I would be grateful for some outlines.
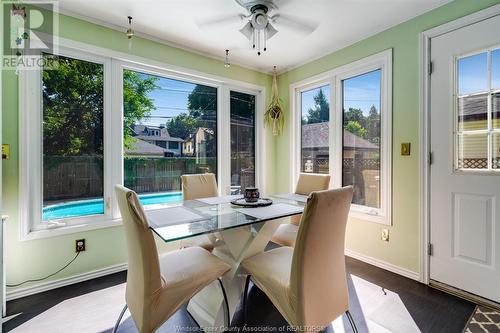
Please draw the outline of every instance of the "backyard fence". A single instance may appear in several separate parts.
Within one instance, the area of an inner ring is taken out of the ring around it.
[[[103,158],[99,156],[44,156],[43,183],[44,203],[58,201],[103,197]],[[180,158],[126,157],[124,161],[124,186],[134,190],[139,193],[149,193],[175,191],[181,191],[180,176],[186,174],[212,172],[216,173],[217,167],[217,158],[205,158],[201,159],[184,157]]]

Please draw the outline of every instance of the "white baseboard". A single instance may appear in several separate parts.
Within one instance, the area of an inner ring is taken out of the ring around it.
[[[363,254],[358,253],[349,249],[345,249],[345,255],[372,265],[386,270],[397,274],[420,282],[420,274],[416,272],[395,265]]]
[[[25,287],[7,288],[6,297],[7,301],[27,296],[57,288],[81,282],[93,279],[107,275],[127,270],[127,263],[115,265],[68,277],[49,281]]]
[[[60,279],[45,282],[25,287],[7,288],[6,299],[7,301],[27,296],[65,286],[89,280],[111,274],[123,271],[127,269],[127,264],[123,263],[92,271]],[[419,273],[397,266],[375,258],[347,249],[345,251],[345,255],[397,274],[415,280],[420,281]]]

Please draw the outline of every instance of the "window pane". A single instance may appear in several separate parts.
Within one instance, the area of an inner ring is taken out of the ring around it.
[[[499,49],[492,51],[492,88],[496,89],[500,89],[500,49]]]
[[[343,186],[354,185],[353,203],[376,208],[380,208],[380,165],[381,117],[380,109],[381,105],[381,69],[349,79],[343,81],[343,178]]]
[[[486,94],[481,94],[463,97],[458,97],[458,127],[459,131],[477,130],[488,129],[488,98],[489,94],[485,93]]]
[[[307,91],[301,92],[301,112],[302,116],[301,137],[301,171],[311,173],[320,173],[329,174],[329,106],[330,86],[326,85],[321,87]]]
[[[103,197],[103,104],[104,97],[103,74],[103,65],[65,57],[58,57],[58,68],[44,68],[42,75],[43,135],[43,208],[42,220],[48,220],[85,215],[104,214]],[[53,57],[51,54],[43,57]]]
[[[232,194],[238,194],[246,188],[255,186],[255,96],[253,95],[231,91],[230,94],[230,117],[231,121],[230,125],[231,137],[231,182]]]
[[[487,169],[488,165],[487,161],[488,157],[487,151],[488,149],[488,134],[479,134],[475,135],[458,135],[458,169]]]
[[[492,139],[493,154],[492,161],[492,168],[495,169],[500,169],[500,133],[494,133]]]
[[[493,128],[496,129],[500,129],[500,93],[496,93],[492,95],[492,118]]]
[[[217,88],[185,82],[132,71],[125,69],[123,79],[124,101],[124,185],[140,194],[141,201],[144,205],[173,202],[182,200],[180,176],[184,174],[191,174],[208,172],[217,174]]]
[[[487,52],[463,58],[458,60],[458,87],[459,95],[463,95],[487,91],[488,87]]]

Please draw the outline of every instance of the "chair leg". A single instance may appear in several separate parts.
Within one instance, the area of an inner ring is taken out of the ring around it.
[[[127,309],[127,304],[125,304],[124,308],[123,308],[115,325],[113,329],[112,333],[116,333],[120,323],[124,314]]]
[[[358,333],[358,331],[352,316],[349,310],[347,310],[346,313],[346,315],[349,321],[354,333]]]
[[[251,275],[247,275],[244,291],[243,298],[243,312],[244,316],[243,317],[244,321],[243,323],[245,327],[247,324],[247,303],[248,291],[251,278]]]
[[[222,292],[224,298],[225,308],[227,316],[227,329],[229,329],[230,323],[230,314],[228,300],[226,292],[221,278],[218,278],[218,279]]]

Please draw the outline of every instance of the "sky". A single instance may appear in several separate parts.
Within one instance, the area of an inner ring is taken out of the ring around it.
[[[354,108],[358,108],[362,110],[365,116],[368,115],[371,107],[373,104],[379,111],[380,107],[380,99],[381,89],[380,91],[381,73],[380,69],[372,72],[344,80],[344,109]],[[306,91],[302,93],[302,115],[307,116],[309,108],[314,107],[314,101],[313,97],[317,94],[320,89],[329,97],[330,93],[330,85],[325,85],[325,86]]]
[[[487,66],[488,56],[487,52],[474,55],[459,59],[458,64],[459,95],[463,95],[480,92],[484,92],[488,90],[488,71]],[[500,89],[500,48],[492,52],[492,88]]]
[[[156,110],[152,112],[151,117],[142,121],[142,124],[158,126],[161,124],[165,124],[170,118],[164,118],[167,117],[173,117],[179,114],[187,111],[187,100],[188,96],[197,85],[191,83],[159,77],[159,79],[156,83],[160,88],[153,91],[148,96],[155,102]],[[143,74],[145,78],[150,75]]]

